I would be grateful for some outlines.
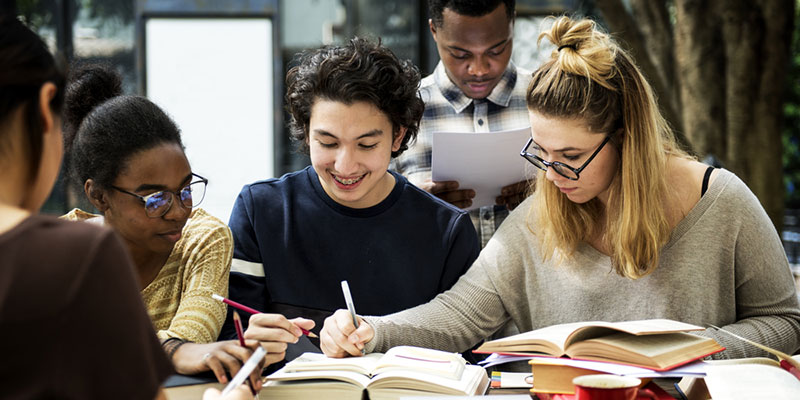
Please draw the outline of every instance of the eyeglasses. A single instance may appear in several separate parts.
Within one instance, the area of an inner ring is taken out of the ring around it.
[[[170,210],[176,196],[180,199],[180,202],[185,208],[190,209],[199,205],[204,197],[208,180],[196,174],[192,173],[192,177],[198,178],[180,190],[175,192],[167,190],[157,192],[144,196],[139,195],[111,185],[111,188],[121,192],[138,198],[143,202],[146,215],[151,218],[155,218],[162,217]]]
[[[520,155],[539,169],[546,171],[547,167],[551,167],[560,175],[571,180],[578,180],[580,172],[584,170],[593,159],[610,139],[612,135],[607,135],[604,140],[584,164],[577,169],[558,161],[550,162],[546,161],[537,155],[528,152],[527,150],[533,142],[532,138],[529,139],[523,149],[521,150]]]

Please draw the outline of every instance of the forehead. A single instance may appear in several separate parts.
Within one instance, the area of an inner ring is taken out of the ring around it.
[[[529,112],[532,138],[541,147],[547,149],[556,149],[570,147],[580,148],[593,145],[596,145],[597,140],[603,135],[589,130],[586,121],[580,118],[574,118],[568,119],[548,117],[534,112]]]
[[[150,185],[158,185],[168,188],[173,188],[183,183],[187,175],[191,174],[191,168],[182,148],[176,143],[163,143],[154,147],[140,151],[129,157],[116,180],[116,185],[132,187],[145,184]]]
[[[505,5],[501,3],[494,11],[479,17],[468,16],[459,14],[449,8],[445,8],[442,13],[442,26],[436,27],[438,40],[444,41],[443,45],[465,48],[480,48],[492,46],[511,37],[511,23],[506,14]]]
[[[350,104],[334,100],[317,99],[312,106],[309,124],[309,134],[313,136],[323,131],[338,137],[352,136],[357,137],[373,130],[379,130],[383,133],[391,133],[392,127],[389,117],[372,103],[363,101],[357,101]]]

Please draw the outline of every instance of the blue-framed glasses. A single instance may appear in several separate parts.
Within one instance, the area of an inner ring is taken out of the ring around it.
[[[185,208],[190,209],[199,205],[204,197],[208,180],[192,172],[194,180],[179,191],[173,191],[165,190],[157,192],[144,196],[139,195],[112,185],[110,187],[120,192],[139,198],[142,202],[144,206],[146,215],[151,218],[157,218],[166,214],[170,209],[176,197],[180,200],[180,204]]]
[[[523,149],[521,150],[520,155],[539,169],[546,171],[548,167],[552,168],[560,175],[571,180],[578,180],[580,172],[584,170],[593,159],[601,150],[610,139],[612,135],[607,135],[603,141],[587,160],[585,163],[578,168],[574,168],[558,161],[550,162],[546,161],[537,155],[528,152],[528,149],[533,142],[532,138],[529,139]]]

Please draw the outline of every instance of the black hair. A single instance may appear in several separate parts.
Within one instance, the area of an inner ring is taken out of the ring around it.
[[[408,148],[408,143],[416,138],[424,104],[417,94],[420,78],[419,70],[408,60],[399,60],[392,51],[378,43],[356,37],[344,45],[324,47],[306,52],[299,57],[299,64],[287,73],[287,87],[286,102],[290,117],[289,125],[291,137],[303,152],[308,152],[307,140],[312,106],[318,98],[350,104],[359,101],[371,103],[387,116],[393,127],[393,136],[403,127],[407,129],[399,149],[391,153],[395,158]]]
[[[173,120],[153,102],[141,96],[121,96],[121,79],[118,73],[107,66],[94,64],[77,67],[69,77],[66,93],[66,108],[64,114],[64,135],[66,147],[67,164],[73,181],[81,186],[89,179],[93,179],[100,188],[107,188],[111,186],[132,155],[165,143],[174,143],[183,148],[179,129]]]
[[[429,0],[429,15],[436,27],[441,27],[443,20],[443,12],[446,7],[458,14],[473,17],[480,17],[488,14],[495,10],[501,3],[505,4],[506,12],[509,21],[513,20],[515,16],[515,0]]]
[[[43,84],[51,81],[57,88],[55,95],[50,101],[51,110],[56,114],[60,114],[64,100],[65,75],[63,62],[56,62],[43,41],[33,32],[12,16],[0,14],[0,126],[7,124],[12,113],[21,107],[23,108],[25,150],[27,154],[29,177],[37,177],[43,145],[43,136],[42,117],[39,107],[39,95]],[[0,156],[7,151],[5,147],[7,138],[0,137]]]

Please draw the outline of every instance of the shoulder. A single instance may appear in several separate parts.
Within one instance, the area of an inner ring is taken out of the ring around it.
[[[8,278],[14,281],[13,290],[19,291],[19,296],[30,298],[44,298],[51,304],[38,311],[49,313],[57,310],[52,307],[58,305],[65,306],[79,291],[85,280],[90,278],[100,269],[116,269],[124,266],[130,268],[127,258],[127,250],[111,230],[91,224],[79,223],[46,216],[33,216],[5,235],[0,243],[0,251],[4,256],[4,260],[0,264],[9,266],[0,275],[11,274]],[[29,307],[37,307],[35,301]]]
[[[232,242],[232,238],[230,229],[223,221],[207,212],[201,208],[195,208],[192,212],[183,230],[184,238],[190,241],[199,241],[203,242],[223,240],[227,242]]]
[[[240,192],[240,197],[245,198],[255,202],[268,202],[276,200],[275,196],[288,191],[297,189],[300,184],[308,180],[309,173],[308,169],[312,167],[310,166],[303,169],[285,174],[278,178],[272,178],[258,181],[245,185]]]
[[[395,172],[390,171],[400,183],[404,185],[403,196],[407,197],[407,201],[413,202],[417,206],[423,209],[427,209],[436,211],[451,218],[458,218],[464,216],[469,218],[468,212],[458,208],[427,192],[410,182],[404,177]]]
[[[102,216],[84,211],[77,208],[75,208],[63,216],[59,217],[64,220],[73,221],[86,221],[93,220],[90,222],[102,222]],[[94,220],[95,218],[99,218],[98,220]]]

